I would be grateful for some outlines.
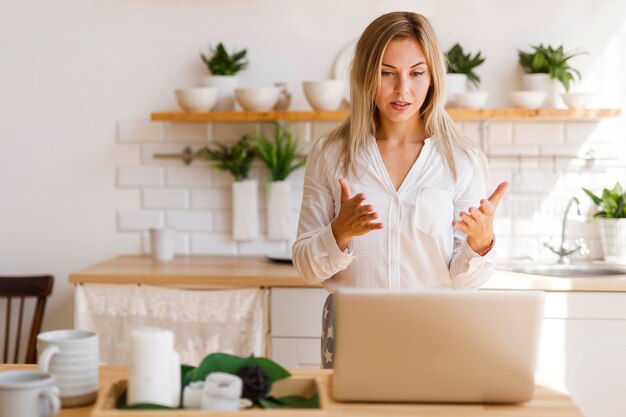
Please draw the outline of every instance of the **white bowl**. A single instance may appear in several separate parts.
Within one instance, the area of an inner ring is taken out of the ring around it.
[[[477,91],[469,91],[471,92],[466,92],[455,94],[453,100],[455,104],[459,107],[468,108],[484,108],[489,96],[489,92]]]
[[[338,79],[329,79],[331,80],[313,81],[304,81],[303,86],[304,92],[308,102],[314,110],[325,111],[334,111],[339,109],[345,94],[345,81]]]
[[[536,91],[521,90],[517,91],[511,91],[509,94],[512,103],[515,107],[530,108],[539,108],[543,103],[546,97],[547,93],[544,91]]]
[[[244,110],[249,111],[266,112],[272,110],[280,97],[280,88],[275,86],[267,86],[263,87],[257,87],[235,88],[235,96],[238,102]]]
[[[218,89],[214,87],[193,87],[191,88],[176,89],[175,94],[177,101],[181,108],[188,112],[208,112],[215,106],[218,96]]]
[[[588,107],[595,94],[594,93],[572,92],[562,93],[561,96],[568,107],[574,109],[583,109]]]

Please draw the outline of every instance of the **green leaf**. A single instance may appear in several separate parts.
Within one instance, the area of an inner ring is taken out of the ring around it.
[[[129,409],[134,410],[132,409],[143,410],[153,410],[157,409],[159,410],[176,409],[170,407],[154,404],[144,403],[146,404],[139,404],[127,405],[127,390],[123,390],[125,391],[121,394],[116,403],[116,409]]]
[[[545,47],[541,44],[537,46],[530,46],[534,51],[528,52],[518,51],[519,62],[526,73],[548,73],[552,79],[557,79],[562,83],[566,90],[569,90],[569,86],[576,76],[581,79],[580,72],[569,65],[567,60],[587,52],[582,51],[573,53],[569,52],[564,52],[564,48],[562,45],[555,49],[550,46]]]
[[[191,372],[196,368],[194,367],[189,365],[183,364],[181,364],[181,385],[183,388],[191,382]]]
[[[279,380],[287,378],[292,375],[288,371],[276,363],[266,358],[260,357],[251,357],[254,363],[263,369],[273,383]]]
[[[477,52],[473,57],[471,53],[465,54],[462,47],[459,43],[455,43],[445,54],[445,57],[448,73],[455,73],[467,75],[469,81],[477,87],[480,85],[480,77],[472,70],[484,62],[485,58],[481,56],[481,51]]]
[[[205,158],[218,163],[214,166],[219,170],[229,172],[237,182],[247,178],[251,167],[252,162],[256,154],[254,147],[249,142],[248,136],[244,135],[241,139],[230,148],[220,143],[214,145],[218,149],[213,149],[209,147],[204,147],[196,151],[195,155]]]
[[[585,188],[582,188],[582,189],[592,200],[595,204],[599,206],[602,202],[602,199],[589,190]]]
[[[243,357],[222,353],[214,353],[206,356],[197,368],[188,372],[189,377],[187,383],[191,382],[204,380],[211,372],[223,372],[232,374],[236,374],[242,367],[246,366],[257,365],[263,369],[273,383],[281,379],[287,378],[291,375],[288,371],[269,359],[253,356]]]
[[[297,396],[287,396],[278,398],[272,397],[262,398],[258,400],[259,405],[263,408],[319,408],[319,397],[315,395],[308,399],[303,397]]]
[[[271,181],[282,181],[286,179],[291,172],[301,166],[302,164],[298,157],[298,144],[291,133],[285,129],[278,123],[276,123],[272,142],[261,133],[255,134],[255,150],[269,170]]]
[[[248,61],[244,59],[247,52],[246,48],[231,55],[229,55],[224,45],[220,42],[215,49],[209,48],[211,54],[210,58],[201,53],[202,60],[207,66],[213,75],[234,75],[248,66]]]
[[[604,218],[626,218],[626,194],[618,181],[612,189],[604,188],[601,197],[599,197],[586,188],[582,188],[585,193],[590,197],[599,210],[598,212],[594,214],[593,218],[603,217]]]

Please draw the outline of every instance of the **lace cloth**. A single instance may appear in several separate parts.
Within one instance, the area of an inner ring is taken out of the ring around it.
[[[177,350],[181,357],[181,363],[197,366],[203,357],[212,352],[232,353],[241,356],[266,356],[269,337],[269,289],[254,288],[238,289],[195,290],[136,285],[85,284],[76,286],[75,301],[75,328],[97,332],[100,337],[100,357],[104,364],[129,365],[130,335],[133,328],[143,326],[165,328],[174,332]]]

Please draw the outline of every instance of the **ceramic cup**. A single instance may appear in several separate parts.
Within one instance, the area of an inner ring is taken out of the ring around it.
[[[52,374],[34,370],[12,370],[0,372],[0,417],[51,417],[57,415],[60,409],[60,401],[58,395],[58,389],[54,386],[55,378]]]
[[[63,407],[75,407],[93,403],[96,399],[98,388],[99,342],[98,335],[94,332],[78,330],[58,330],[38,334],[37,340],[38,360],[40,371],[49,372],[56,377],[56,384],[60,391],[61,402]]]
[[[152,256],[155,261],[170,261],[174,258],[175,246],[175,229],[166,227],[167,228],[150,228],[150,239]]]
[[[145,403],[156,404],[176,408],[180,406],[181,386],[180,361],[179,355],[174,349],[174,333],[165,329],[146,327],[133,329],[131,337],[131,349],[127,399],[128,405]]]

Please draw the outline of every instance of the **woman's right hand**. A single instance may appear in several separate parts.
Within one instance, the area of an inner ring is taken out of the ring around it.
[[[364,194],[360,193],[352,198],[347,181],[340,178],[339,181],[341,188],[341,204],[339,213],[331,223],[332,231],[338,246],[341,251],[346,249],[350,240],[355,236],[363,235],[374,230],[383,229],[382,223],[377,223],[373,222],[378,216],[372,205],[362,205],[366,198]]]

